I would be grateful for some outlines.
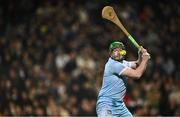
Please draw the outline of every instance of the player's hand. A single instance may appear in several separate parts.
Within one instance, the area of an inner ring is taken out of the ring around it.
[[[147,52],[146,48],[145,50],[141,45],[140,48],[138,52],[138,54],[142,54]]]
[[[150,59],[150,54],[148,52],[144,52],[143,54],[142,52],[142,60],[147,61]]]
[[[147,51],[146,49],[141,46],[139,50],[138,54],[141,58],[141,59],[146,61],[150,59],[150,55]]]

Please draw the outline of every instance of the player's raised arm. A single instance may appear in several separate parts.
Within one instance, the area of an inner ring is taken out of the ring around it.
[[[123,71],[121,75],[128,76],[126,77],[138,79],[141,77],[145,70],[147,65],[147,63],[150,58],[150,56],[146,49],[142,48],[141,47],[141,52],[142,56],[141,54],[141,60],[139,66],[135,69],[129,68]]]
[[[141,58],[142,54],[142,51],[141,51],[143,47],[141,46],[139,51],[138,52],[138,59],[135,61],[128,61],[128,66],[131,68],[136,69],[140,64],[142,60],[142,56]]]

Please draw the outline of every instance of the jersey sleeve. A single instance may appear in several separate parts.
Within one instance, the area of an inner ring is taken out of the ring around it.
[[[129,67],[121,63],[116,63],[118,64],[114,64],[112,68],[112,71],[113,73],[121,75],[123,71],[124,71]]]
[[[136,66],[135,62],[131,61],[124,61],[126,60],[123,61],[124,65],[125,65],[131,68]]]

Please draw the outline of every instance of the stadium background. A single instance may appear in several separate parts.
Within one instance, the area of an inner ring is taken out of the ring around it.
[[[112,5],[115,9],[123,23],[128,30],[137,40],[143,46],[151,53],[151,59],[146,72],[140,80],[128,80],[128,90],[125,101],[132,114],[141,116],[145,115],[152,116],[164,115],[180,116],[180,41],[179,30],[180,22],[179,18],[180,14],[180,4],[178,0],[144,0],[91,0],[87,1],[83,0],[5,0],[0,2],[0,116],[11,115],[32,115],[83,116],[96,116],[95,107],[97,94],[100,87],[103,73],[104,64],[108,57],[108,45],[114,40],[122,40],[125,44],[128,51],[127,60],[135,60],[137,57],[137,50],[127,40],[123,33],[113,24],[101,18],[101,11],[104,5]]]

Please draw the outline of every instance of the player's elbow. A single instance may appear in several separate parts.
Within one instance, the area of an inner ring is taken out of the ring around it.
[[[141,73],[137,73],[135,72],[133,73],[132,73],[128,76],[131,78],[136,80],[141,78],[142,74]]]
[[[128,69],[126,70],[121,74],[128,77],[129,77],[133,79],[140,79],[142,75],[142,72],[140,70]]]
[[[136,73],[134,76],[135,79],[140,79],[142,75],[142,73]]]
[[[138,76],[134,78],[137,79],[137,80],[141,78],[141,76]]]

